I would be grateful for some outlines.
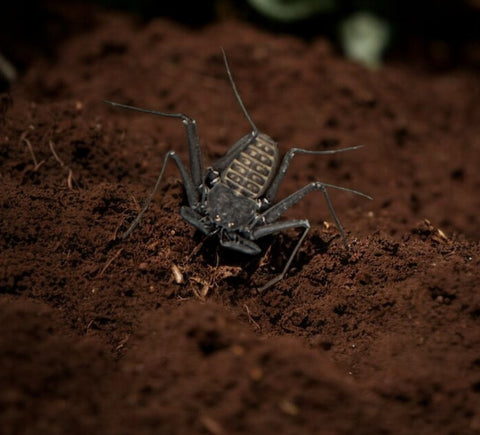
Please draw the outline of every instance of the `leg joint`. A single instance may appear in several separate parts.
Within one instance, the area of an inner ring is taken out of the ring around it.
[[[315,181],[311,184],[313,188],[317,190],[326,191],[326,187],[325,184],[319,181]]]

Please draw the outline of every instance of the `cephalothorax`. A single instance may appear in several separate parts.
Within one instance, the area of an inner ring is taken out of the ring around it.
[[[274,204],[275,197],[292,159],[295,154],[305,154],[326,155],[361,148],[358,146],[334,150],[313,151],[297,148],[290,149],[283,158],[278,168],[279,157],[278,144],[267,135],[259,132],[249,115],[238,92],[230,70],[226,56],[222,49],[226,71],[236,98],[252,128],[251,132],[243,137],[222,157],[205,170],[203,163],[196,121],[183,113],[167,113],[106,101],[114,106],[160,116],[180,119],[185,126],[188,142],[190,158],[190,173],[186,168],[176,153],[172,150],[166,154],[163,165],[154,188],[143,208],[122,237],[127,238],[139,222],[147,209],[159,186],[169,159],[173,159],[179,170],[183,180],[188,206],[180,207],[180,214],[189,223],[206,235],[217,234],[221,245],[227,248],[251,255],[258,255],[262,251],[255,241],[265,236],[291,228],[303,228],[303,232],[288,259],[281,273],[261,287],[260,291],[267,289],[282,279],[288,270],[310,227],[309,221],[305,219],[278,221],[283,213],[310,192],[320,190],[323,194],[331,214],[342,237],[345,248],[348,248],[344,231],[330,201],[327,188],[332,188],[345,191],[371,199],[368,195],[354,190],[317,181],[310,183],[287,197]]]

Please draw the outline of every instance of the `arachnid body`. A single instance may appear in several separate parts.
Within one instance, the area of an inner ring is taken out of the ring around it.
[[[291,228],[302,228],[303,232],[288,259],[281,273],[258,290],[262,291],[281,280],[288,270],[310,227],[308,219],[299,219],[279,221],[284,212],[298,202],[310,192],[320,190],[323,194],[331,214],[343,239],[343,244],[347,247],[346,239],[343,229],[331,203],[327,189],[334,188],[370,198],[369,196],[351,189],[319,182],[312,182],[278,202],[274,203],[275,197],[292,159],[295,154],[305,154],[326,155],[360,148],[359,146],[335,150],[313,151],[297,148],[290,149],[283,158],[279,166],[279,152],[277,143],[267,135],[259,132],[244,106],[236,87],[224,52],[222,51],[227,73],[236,98],[245,116],[252,127],[252,131],[243,137],[222,157],[205,170],[202,157],[196,121],[183,113],[167,113],[139,108],[107,101],[110,105],[160,116],[180,119],[185,126],[190,156],[190,171],[188,171],[178,156],[174,151],[169,151],[166,155],[155,186],[144,207],[123,236],[127,237],[139,222],[160,185],[168,160],[172,159],[176,164],[182,177],[188,205],[180,207],[180,214],[189,223],[206,235],[217,234],[221,245],[227,248],[251,255],[257,255],[262,251],[255,241],[265,236]]]

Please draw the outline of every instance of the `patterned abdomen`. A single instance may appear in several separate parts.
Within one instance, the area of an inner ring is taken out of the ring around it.
[[[221,178],[223,183],[227,185],[233,190],[238,192],[242,195],[249,198],[255,199],[261,196],[269,186],[276,169],[278,158],[278,148],[276,143],[268,136],[264,134],[259,134],[230,164],[223,172]]]

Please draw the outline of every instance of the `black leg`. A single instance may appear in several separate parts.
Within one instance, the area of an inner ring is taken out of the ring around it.
[[[184,114],[180,113],[168,113],[140,108],[128,105],[121,104],[105,100],[105,102],[113,106],[136,111],[160,116],[180,119],[185,126],[189,149],[191,174],[191,178],[194,185],[201,194],[202,192],[202,186],[204,173],[204,169],[200,146],[198,131],[195,120]]]
[[[277,222],[257,228],[253,231],[252,235],[255,240],[268,235],[291,228],[295,228],[302,227],[304,230],[281,273],[277,276],[258,289],[261,292],[265,290],[283,279],[300,247],[306,236],[310,228],[309,220],[291,220],[289,221]]]
[[[371,199],[371,197],[363,193],[348,188],[317,182],[312,182],[282,200],[268,209],[259,216],[258,223],[257,225],[263,223],[268,224],[274,222],[288,209],[301,200],[304,196],[313,191],[321,190],[323,194],[330,212],[342,237],[345,248],[348,249],[345,234],[328,195],[327,188],[332,188],[352,193]]]
[[[211,235],[216,234],[211,225],[209,225],[205,218],[194,209],[183,205],[180,209],[180,215],[189,223],[204,234],[207,235]]]
[[[227,167],[228,167],[233,160],[238,157],[239,154],[254,140],[255,136],[251,133],[249,133],[236,142],[229,150],[225,155],[220,158],[212,165],[212,169],[220,173]]]
[[[266,200],[271,204],[272,203],[285,176],[289,166],[295,154],[302,154],[325,155],[334,154],[338,153],[357,149],[363,146],[354,146],[354,147],[332,150],[328,150],[316,151],[297,148],[293,148],[288,151],[285,155],[279,168],[277,174],[273,180],[269,188],[264,195]]]
[[[227,154],[218,160],[212,167],[216,171],[220,173],[224,169],[239,155],[241,151],[249,145],[258,135],[258,130],[245,107],[238,91],[229,67],[228,61],[225,52],[222,47],[222,53],[224,62],[229,80],[236,99],[240,106],[245,116],[252,128],[252,132],[243,137],[231,147]]]
[[[195,208],[199,203],[199,194],[196,190],[192,180],[184,165],[177,154],[173,151],[169,151],[165,156],[162,168],[153,190],[141,211],[125,233],[123,234],[122,238],[127,238],[138,224],[146,210],[148,209],[149,205],[157,191],[160,185],[169,158],[172,158],[175,162],[181,174],[183,181],[185,190],[190,207]]]
[[[222,231],[220,238],[220,243],[222,246],[232,250],[234,250],[250,255],[257,255],[261,253],[261,250],[259,246],[251,240],[245,238],[235,233],[229,233]]]

